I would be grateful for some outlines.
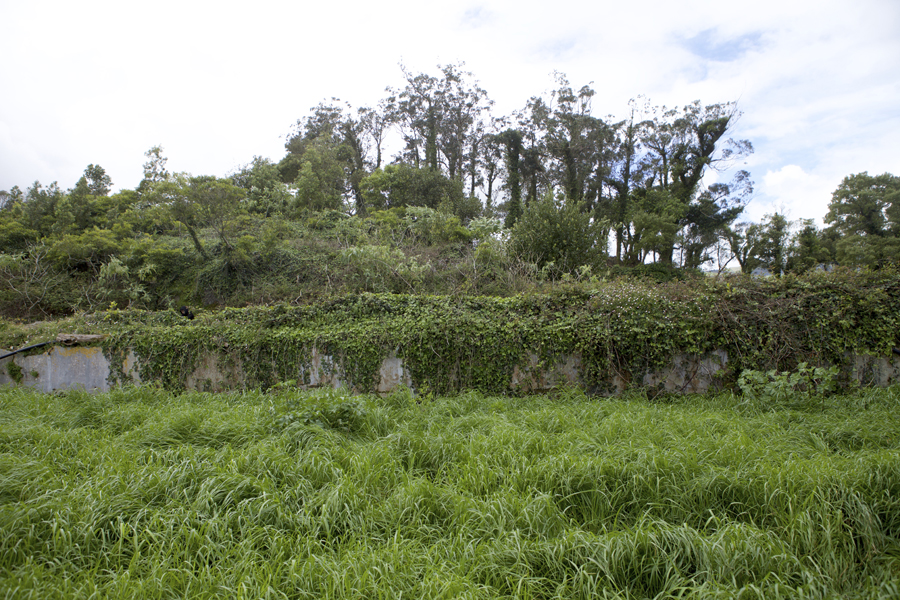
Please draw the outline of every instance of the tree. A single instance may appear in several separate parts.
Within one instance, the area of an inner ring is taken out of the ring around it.
[[[462,179],[466,171],[465,166],[477,152],[477,145],[483,136],[483,116],[487,114],[492,103],[477,82],[472,80],[472,74],[461,70],[462,64],[439,66],[442,76],[436,77],[423,73],[414,74],[401,65],[407,84],[402,90],[392,90],[387,102],[390,119],[399,126],[405,145],[401,160],[417,167],[425,166],[436,170],[441,168],[450,179]]]
[[[716,183],[712,184],[698,195],[687,207],[680,221],[681,227],[680,234],[677,240],[681,248],[682,268],[697,269],[712,258],[711,251],[726,234],[728,226],[735,221],[742,212],[753,190],[748,172],[742,170],[737,172],[731,184]]]
[[[305,121],[299,120],[285,145],[288,153],[278,165],[282,182],[298,184],[298,199],[302,206],[316,210],[323,208],[335,209],[342,208],[347,197],[352,195],[358,215],[366,212],[359,184],[372,166],[368,156],[373,140],[380,160],[381,145],[385,125],[384,120],[367,109],[360,112],[359,120],[344,113],[349,104],[341,105],[339,99],[333,98],[331,104],[321,103],[311,110],[312,114]]]
[[[548,162],[541,167],[549,175],[551,185],[565,192],[567,198],[577,201],[584,201],[586,210],[592,211],[600,193],[604,176],[608,175],[610,158],[613,147],[613,130],[602,120],[591,115],[591,100],[596,93],[588,84],[575,91],[563,73],[555,73],[558,89],[552,92],[549,103],[533,97],[528,107],[534,124],[542,134],[540,148]]]
[[[629,239],[631,235],[630,222],[632,191],[641,180],[638,152],[640,148],[639,125],[634,122],[635,110],[634,101],[631,101],[631,115],[628,121],[621,122],[612,127],[613,143],[613,153],[611,163],[602,182],[611,192],[605,195],[601,192],[597,206],[597,214],[612,223],[615,229],[616,251],[616,260],[621,263],[624,254],[628,254]]]
[[[343,161],[341,159],[341,147],[328,137],[318,137],[305,147],[301,160],[299,172],[294,182],[297,192],[297,200],[300,208],[313,211],[344,209],[344,195],[347,188]]]
[[[363,130],[371,141],[375,152],[375,159],[372,165],[374,169],[380,168],[382,163],[382,147],[386,133],[390,125],[390,121],[387,114],[388,108],[386,101],[380,101],[378,108],[373,108],[363,107],[358,110],[359,122]]]
[[[85,170],[83,177],[87,185],[87,191],[90,195],[98,197],[101,196],[107,196],[111,190],[112,184],[111,178],[106,174],[105,170],[99,165],[90,164]]]
[[[766,214],[758,229],[755,255],[762,267],[777,275],[783,274],[787,263],[788,255],[790,231],[790,223],[784,215],[778,213]]]
[[[670,192],[686,209],[682,222],[683,227],[694,227],[694,240],[699,229],[706,229],[698,219],[718,221],[717,228],[732,221],[740,214],[743,205],[736,201],[714,202],[692,210],[688,209],[697,198],[699,184],[706,170],[721,168],[735,159],[752,153],[753,149],[749,141],[724,138],[739,114],[733,102],[701,106],[699,100],[680,109],[654,111],[654,118],[641,123],[641,142],[649,151],[645,159],[646,185],[660,187]],[[674,242],[660,253],[660,262],[671,265],[676,244]],[[749,176],[742,171],[734,186],[749,186]],[[692,250],[691,261],[696,263],[697,247]],[[710,246],[718,239],[708,235]],[[721,189],[713,194],[722,197]],[[714,214],[710,212],[729,211],[722,214]],[[739,194],[738,198],[746,198],[746,194]]]
[[[145,152],[145,156],[148,160],[143,166],[144,176],[137,189],[140,194],[147,192],[152,185],[169,179],[169,173],[166,169],[167,158],[162,155],[163,149],[160,145],[155,145]]]
[[[840,236],[836,246],[836,257],[839,263],[860,266],[878,266],[888,261],[895,260],[900,249],[900,177],[886,173],[875,177],[864,172],[846,177],[832,195],[825,221],[830,224],[829,229]]]
[[[57,229],[62,232],[73,232],[82,231],[98,224],[105,207],[97,200],[108,196],[112,183],[110,178],[101,166],[90,164],[74,187],[59,204],[57,210]]]
[[[508,129],[498,136],[498,140],[505,146],[507,178],[507,188],[509,195],[505,224],[506,228],[511,228],[522,214],[522,209],[519,164],[522,151],[522,135],[520,131],[513,129]]]
[[[465,206],[465,197],[462,186],[462,182],[458,179],[452,180],[438,171],[426,168],[416,168],[407,164],[394,164],[375,171],[361,182],[362,193],[367,207],[376,210],[383,210],[397,207],[422,206],[434,209],[446,208],[448,212],[456,212],[457,207]]]
[[[494,185],[500,178],[503,171],[504,159],[504,145],[499,134],[494,133],[486,135],[479,147],[479,167],[481,174],[480,182],[485,199],[485,209],[489,211],[493,210],[494,204]]]
[[[10,210],[20,205],[24,198],[24,194],[18,186],[14,186],[8,191],[0,190],[0,210]]]
[[[819,266],[831,263],[833,259],[823,235],[816,226],[813,219],[801,219],[798,224],[800,228],[791,241],[789,254],[785,271],[800,274],[804,273]]]
[[[13,186],[10,191],[0,191],[0,253],[9,253],[15,250],[23,250],[38,239],[38,233],[26,225],[24,217],[24,195],[18,186]]]
[[[222,179],[212,176],[200,176],[194,177],[184,173],[168,176],[167,180],[153,185],[151,191],[153,202],[168,207],[173,219],[185,227],[198,253],[205,259],[209,259],[210,255],[202,243],[197,232],[197,227],[209,227],[214,231],[226,253],[234,251],[234,219],[239,211],[246,192],[227,179]]]
[[[64,198],[64,194],[55,181],[45,189],[39,181],[35,181],[33,185],[26,190],[23,212],[24,224],[30,229],[37,232],[39,238],[49,236],[57,222],[57,209]]]
[[[631,212],[629,216],[631,227],[627,232],[629,234],[623,249],[623,262],[633,266],[644,263],[650,253],[660,254],[673,244],[681,227],[680,222],[684,215],[685,207],[666,190],[656,188],[648,190],[639,190],[631,204]]]
[[[248,212],[263,215],[267,217],[278,214],[286,215],[293,206],[294,197],[288,188],[280,179],[277,165],[267,158],[254,156],[252,162],[246,165],[231,176],[231,180],[234,185],[244,190],[246,195],[244,204]]]
[[[225,248],[232,251],[234,247],[232,240],[232,221],[239,209],[245,194],[243,190],[235,186],[227,179],[222,179],[212,176],[190,177],[188,185],[189,200],[195,205],[197,217],[202,225],[212,228]]]
[[[789,254],[789,247],[790,223],[785,216],[778,213],[765,215],[761,223],[741,223],[734,227],[728,226],[726,232],[727,237],[732,250],[743,272],[748,274],[757,268],[764,268],[773,274],[780,275],[785,271]]]

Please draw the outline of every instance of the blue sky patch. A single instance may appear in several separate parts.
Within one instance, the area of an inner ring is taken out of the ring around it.
[[[686,48],[694,54],[705,59],[720,62],[730,62],[739,58],[748,51],[760,46],[761,33],[756,32],[729,39],[721,39],[717,34],[717,28],[705,29],[691,38],[686,39],[683,43]]]

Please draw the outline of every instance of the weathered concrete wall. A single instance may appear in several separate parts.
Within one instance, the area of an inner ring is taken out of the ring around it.
[[[90,391],[109,391],[110,362],[99,347],[70,347],[54,344],[41,354],[24,355],[20,354],[0,360],[0,385],[16,383],[11,372],[10,363],[16,365],[21,376],[21,385],[36,388],[46,392],[71,389],[84,389]],[[136,383],[140,382],[134,354],[129,352],[124,364],[124,372],[131,376]]]
[[[70,389],[84,389],[90,391],[106,391],[110,389],[110,362],[99,347],[50,346],[42,354],[18,355],[0,360],[0,385],[17,383],[47,392]],[[728,363],[728,354],[720,350],[700,356],[678,353],[667,367],[637,376],[636,380],[648,387],[672,393],[701,393],[718,388]],[[537,354],[530,354],[525,362],[513,369],[509,387],[510,391],[539,393],[563,385],[582,386],[583,359],[577,355],[562,357],[554,364],[543,364]],[[186,379],[185,385],[189,389],[203,391],[219,391],[242,388],[245,384],[243,367],[237,361],[212,354],[200,356],[199,365]],[[349,381],[339,361],[312,348],[308,361],[297,365],[297,382],[301,388],[332,387],[345,387],[353,389],[368,389],[363,385]],[[868,385],[885,386],[900,382],[900,357],[887,358],[868,355],[847,355],[850,377]],[[375,392],[386,394],[400,386],[416,387],[409,370],[395,351],[382,360]],[[140,383],[139,366],[133,353],[129,351],[122,370],[136,383]],[[610,388],[622,391],[636,379],[632,376],[615,375]],[[13,373],[18,374],[19,382],[14,381]],[[10,372],[9,363],[16,365]]]

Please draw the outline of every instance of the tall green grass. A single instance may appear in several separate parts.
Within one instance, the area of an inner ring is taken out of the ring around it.
[[[0,389],[0,598],[671,598],[897,598],[900,590],[900,389],[874,390],[766,411],[727,394],[654,403],[640,396],[614,400],[589,398],[574,390],[550,397],[494,398],[472,393],[446,398],[415,398],[404,390],[385,398],[348,398],[336,394],[171,394],[146,387],[93,395],[75,392],[46,395],[22,389]]]

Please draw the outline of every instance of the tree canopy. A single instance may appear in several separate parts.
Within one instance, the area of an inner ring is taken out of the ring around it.
[[[656,106],[642,96],[630,101],[625,118],[597,115],[592,84],[576,86],[558,72],[551,91],[527,99],[520,110],[498,116],[486,89],[461,64],[439,66],[437,73],[417,73],[402,66],[403,83],[374,105],[356,108],[336,98],[318,103],[286,133],[284,155],[276,160],[258,156],[226,176],[183,173],[171,168],[160,144],[147,149],[140,185],[114,192],[112,179],[101,166],[92,162],[69,190],[54,183],[0,191],[0,263],[3,267],[0,310],[54,313],[112,301],[156,308],[191,298],[208,303],[286,299],[297,289],[404,291],[414,289],[509,294],[546,281],[602,276],[655,263],[654,273],[672,276],[709,267],[722,271],[736,264],[743,272],[796,273],[837,265],[878,268],[897,263],[900,252],[900,178],[890,175],[849,174],[834,192],[823,229],[807,218],[793,221],[776,212],[755,223],[740,220],[753,192],[752,175],[733,166],[754,151],[751,142],[732,136],[741,114],[734,102],[693,103],[678,107]]]

